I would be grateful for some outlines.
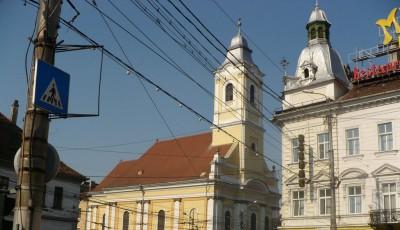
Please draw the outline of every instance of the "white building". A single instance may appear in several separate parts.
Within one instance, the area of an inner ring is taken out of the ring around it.
[[[400,78],[400,63],[396,61],[397,69],[373,78],[352,83],[348,80],[339,56],[329,42],[329,30],[330,24],[323,10],[317,5],[312,12],[307,26],[308,36],[308,46],[301,52],[294,77],[285,77],[283,109],[275,114],[274,121],[282,127],[282,164],[287,168],[283,170],[282,188],[281,229],[330,229],[330,201],[331,197],[329,169],[329,146],[332,139],[335,166],[336,188],[336,220],[338,229],[370,229],[374,227],[381,229],[399,229],[400,225],[400,205],[400,152]],[[299,187],[298,142],[298,134],[303,134],[305,138],[306,183],[305,187]],[[333,115],[332,138],[329,138],[327,115]]]
[[[61,161],[57,177],[46,184],[45,193],[45,199],[43,205],[41,230],[73,230],[77,228],[77,219],[79,215],[79,204],[80,184],[87,179]],[[22,130],[12,121],[0,113],[0,202],[0,230],[8,230],[12,229],[13,221],[13,210],[15,203],[16,196],[15,192],[15,188],[17,184],[17,176],[14,170],[13,163],[14,156],[21,143]],[[5,182],[2,189],[1,182]]]

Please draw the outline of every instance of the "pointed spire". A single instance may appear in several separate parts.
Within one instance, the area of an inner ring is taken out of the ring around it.
[[[319,0],[316,0],[315,7],[315,8],[319,8]]]
[[[241,29],[242,23],[241,18],[239,18],[237,24],[238,30],[238,34],[241,35]]]

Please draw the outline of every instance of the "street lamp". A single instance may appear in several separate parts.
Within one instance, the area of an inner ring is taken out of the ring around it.
[[[329,160],[330,166],[329,164],[330,172],[330,179],[331,201],[331,212],[330,219],[331,227],[330,225],[331,230],[336,230],[337,227],[336,222],[336,197],[335,193],[336,185],[334,167],[334,154],[333,150],[332,131],[332,113],[331,106],[329,106],[329,112],[327,116],[328,130],[329,134]],[[326,102],[330,102],[330,98],[324,94],[312,91],[303,90],[302,92],[305,93],[319,95],[324,96],[326,100]]]

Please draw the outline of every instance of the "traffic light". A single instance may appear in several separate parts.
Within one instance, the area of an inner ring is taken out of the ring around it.
[[[298,147],[299,166],[299,185],[300,187],[304,187],[305,185],[305,173],[304,168],[305,170],[305,165],[304,158],[305,160],[304,151],[304,135],[300,134],[298,137],[299,146]]]

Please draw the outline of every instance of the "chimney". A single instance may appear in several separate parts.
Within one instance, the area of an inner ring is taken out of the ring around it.
[[[14,100],[14,101],[12,105],[11,116],[11,120],[13,124],[16,124],[17,123],[18,113],[19,105],[18,100]]]

